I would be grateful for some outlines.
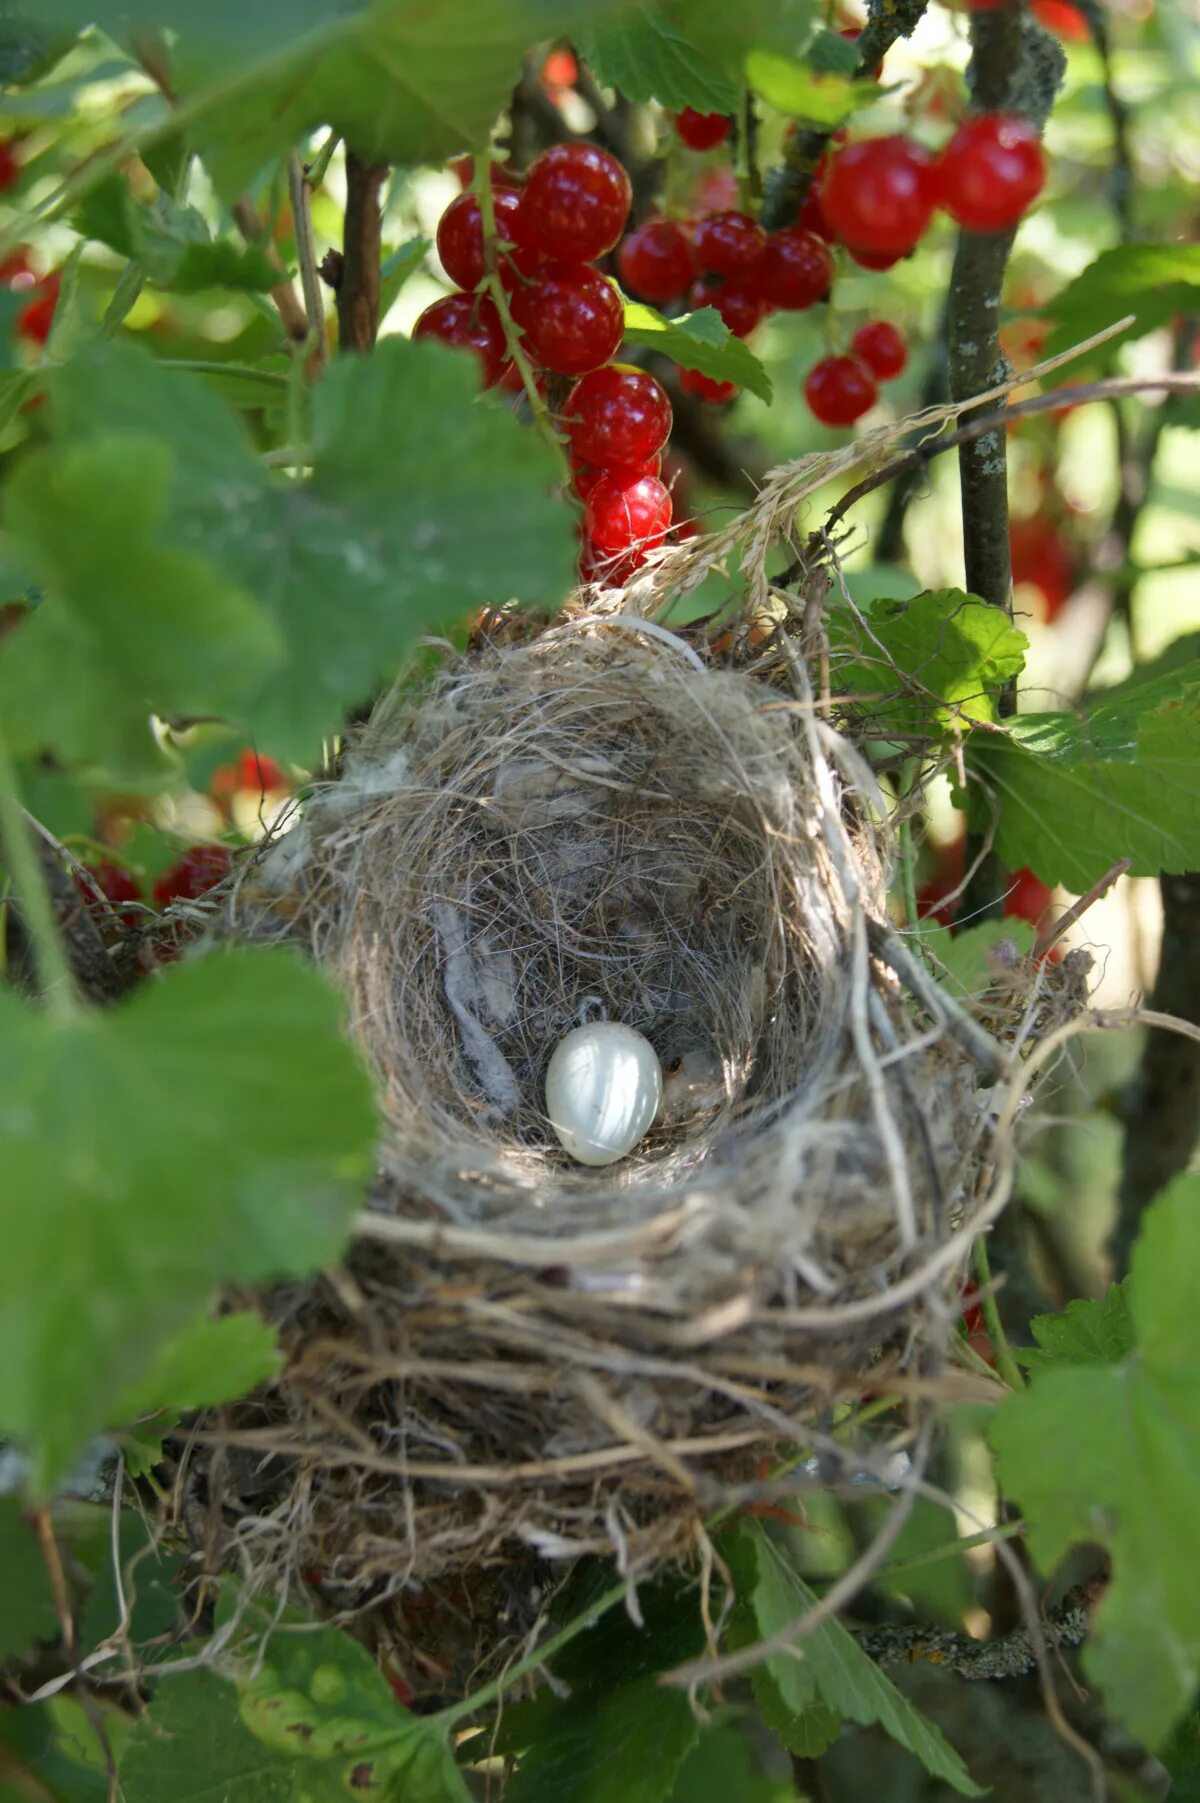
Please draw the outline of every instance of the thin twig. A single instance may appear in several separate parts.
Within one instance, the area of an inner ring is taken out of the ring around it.
[[[316,251],[311,212],[311,193],[298,153],[293,152],[288,161],[288,177],[299,272],[309,332],[315,341],[309,360],[308,371],[310,377],[317,375],[325,360],[325,324],[323,300],[316,264]]]
[[[252,200],[243,194],[232,206],[232,215],[246,241],[257,247],[280,272],[281,280],[270,289],[270,297],[277,310],[287,338],[294,343],[303,343],[308,334],[308,320],[304,308],[296,295],[277,250],[268,235]]]
[[[1150,375],[1108,378],[1058,388],[975,419],[951,433],[934,437],[888,461],[844,493],[826,515],[824,530],[829,533],[860,500],[908,470],[924,466],[948,450],[970,442],[1021,419],[1127,395],[1200,393],[1200,372],[1169,372]]]
[[[1036,960],[1044,956],[1078,921],[1131,867],[1131,859],[1125,858],[1118,861],[1095,883],[1067,909],[1065,913],[1046,928],[1035,941],[1030,955]]]
[[[951,1036],[991,1081],[998,1081],[1007,1070],[1010,1062],[1001,1046],[942,987],[907,947],[897,933],[879,922],[868,921],[868,936],[873,954],[890,967],[916,998]]]

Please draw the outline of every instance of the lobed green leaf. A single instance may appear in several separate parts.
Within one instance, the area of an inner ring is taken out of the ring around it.
[[[0,1426],[20,1439],[31,1454],[34,1490],[44,1494],[62,1477],[87,1437],[111,1423],[124,1398],[222,1280],[255,1281],[311,1271],[337,1256],[370,1161],[376,1119],[367,1079],[340,1031],[340,1004],[322,977],[289,954],[243,950],[178,966],[119,1009],[60,1020],[0,994],[0,1230],[7,1252],[0,1271]]]
[[[1031,1550],[1046,1569],[1079,1542],[1099,1543],[1111,1552],[1112,1579],[1094,1617],[1093,1638],[1085,1653],[1085,1669],[1135,1736],[1156,1747],[1192,1705],[1200,1679],[1200,1565],[1194,1556],[1196,1523],[1200,1516],[1200,1396],[1193,1376],[1200,1357],[1200,1321],[1193,1304],[1200,1271],[1200,1177],[1179,1177],[1147,1211],[1124,1292],[1061,1327],[1051,1367],[1037,1361],[1030,1389],[1007,1398],[989,1430],[1002,1489],[1019,1503],[1026,1516]]]
[[[729,381],[752,392],[769,404],[772,398],[771,380],[760,361],[741,339],[732,334],[715,309],[708,306],[670,321],[645,304],[626,300],[624,341],[659,352],[686,369],[690,368],[719,381]]]

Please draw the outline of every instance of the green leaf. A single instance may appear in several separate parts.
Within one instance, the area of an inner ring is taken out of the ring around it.
[[[311,1271],[338,1254],[370,1158],[376,1118],[365,1074],[341,1035],[339,1000],[319,974],[287,953],[242,952],[215,955],[172,969],[132,1001],[103,1015],[48,1016],[0,994],[0,1300],[0,1424],[29,1444],[37,1490],[52,1488],[88,1435],[109,1424],[122,1397],[222,1280],[258,1281]]]
[[[1029,1325],[1039,1347],[1017,1349],[1017,1358],[1030,1375],[1039,1375],[1062,1365],[1113,1365],[1134,1351],[1135,1339],[1133,1317],[1130,1308],[1130,1282],[1128,1278],[1110,1288],[1101,1300],[1075,1299],[1060,1313],[1034,1317]]]
[[[643,104],[654,100],[676,112],[690,106],[701,112],[733,113],[740,102],[739,84],[726,67],[712,62],[688,37],[685,23],[669,17],[665,8],[656,5],[624,6],[576,31],[575,44],[599,83],[616,89],[628,100]]]
[[[389,336],[368,355],[336,360],[313,393],[313,472],[307,481],[289,481],[261,467],[233,416],[196,377],[165,369],[127,346],[75,363],[56,378],[55,417],[65,433],[90,437],[118,417],[127,430],[151,433],[174,472],[168,510],[172,533],[223,578],[255,596],[273,618],[285,655],[234,709],[210,706],[248,728],[264,751],[304,764],[310,763],[321,740],[392,674],[419,631],[447,624],[478,605],[514,598],[555,610],[570,587],[575,548],[572,516],[552,491],[561,473],[551,449],[487,396],[478,396],[474,361],[444,347]],[[127,552],[112,569],[113,582],[130,575]]]
[[[264,1647],[265,1661],[255,1676],[235,1686],[204,1671],[164,1680],[119,1766],[124,1803],[319,1803],[365,1798],[407,1803],[470,1803],[446,1736],[436,1718],[411,1717],[399,1707],[381,1673],[359,1644],[334,1628],[298,1633],[276,1628]]]
[[[965,1795],[983,1795],[971,1779],[958,1755],[941,1734],[876,1667],[837,1619],[823,1624],[797,1645],[794,1656],[775,1655],[764,1664],[783,1704],[802,1713],[818,1699],[839,1716],[866,1725],[878,1723],[888,1735],[915,1755],[928,1771]],[[789,1565],[781,1548],[755,1523],[744,1521],[722,1539],[722,1548],[731,1563],[739,1599],[752,1614],[756,1635],[763,1638],[777,1632],[817,1602],[817,1596]]]
[[[1057,321],[1043,351],[1047,357],[1059,354],[1131,313],[1135,324],[1071,366],[1071,380],[1100,364],[1109,364],[1118,346],[1168,323],[1178,314],[1195,313],[1200,285],[1200,245],[1182,243],[1128,244],[1105,251],[1041,310]]]
[[[699,1727],[686,1696],[664,1688],[652,1677],[612,1689],[585,1691],[558,1704],[541,1719],[538,1736],[521,1761],[505,1796],[505,1803],[665,1803],[684,1761],[698,1739]]]
[[[978,922],[957,931],[925,920],[917,928],[922,946],[932,957],[939,980],[954,994],[969,1001],[979,999],[1017,959],[1028,957],[1036,937],[1033,927],[1025,920],[1006,918],[1001,920]]]
[[[695,369],[716,380],[731,381],[747,389],[769,404],[772,398],[772,385],[766,370],[742,340],[730,332],[715,309],[707,307],[669,322],[644,303],[626,301],[624,338],[629,343],[644,346],[676,361],[681,367]]]
[[[1194,1377],[1200,1358],[1200,1319],[1194,1304],[1200,1276],[1200,1176],[1179,1177],[1148,1210],[1133,1256],[1126,1299],[1136,1345],[1118,1363],[1057,1366],[1038,1373],[1029,1389],[1006,1400],[989,1429],[1002,1489],[1023,1507],[1032,1553],[1047,1570],[1078,1542],[1100,1543],[1111,1553],[1112,1579],[1094,1617],[1093,1638],[1084,1655],[1085,1670],[1135,1737],[1155,1747],[1193,1704],[1200,1678],[1200,1565],[1195,1556],[1196,1521],[1200,1519],[1200,1395]],[[1103,1345],[1120,1344],[1119,1309],[1103,1329]]]
[[[817,72],[806,63],[775,51],[753,50],[746,56],[745,73],[749,87],[776,110],[788,116],[821,127],[835,127],[859,108],[877,102],[880,94],[878,83],[867,79],[858,80],[834,71]]]
[[[1169,676],[1093,705],[1085,714],[1029,714],[1005,723],[1003,732],[973,738],[970,765],[985,787],[968,787],[968,818],[976,827],[991,819],[988,785],[1000,803],[994,850],[1010,868],[1031,867],[1042,880],[1082,893],[1119,859],[1129,857],[1133,876],[1188,872],[1200,865],[1200,685]]]
[[[170,448],[146,435],[106,436],[25,460],[8,482],[5,525],[47,591],[47,601],[0,644],[0,706],[10,747],[21,754],[49,748],[68,760],[99,762],[115,775],[135,777],[159,767],[162,758],[150,734],[149,714],[190,715],[235,711],[254,685],[283,655],[283,635],[251,599],[195,550],[169,543],[168,496],[176,473]]]
[[[882,600],[872,606],[866,630],[850,614],[835,612],[830,621],[831,642],[838,657],[837,682],[841,689],[872,700],[864,711],[876,735],[926,735],[936,727],[947,734],[996,719],[996,690],[1022,670],[1028,641],[1002,610],[958,589],[921,592],[910,601]],[[897,693],[897,671],[920,689]]]
[[[840,32],[828,29],[821,29],[808,47],[806,59],[814,72],[819,74],[834,73],[845,76],[855,76],[861,58],[857,43],[842,36]]]
[[[27,1653],[38,1640],[57,1640],[59,1631],[52,1591],[37,1539],[22,1510],[19,1497],[0,1494],[0,1662]]]
[[[670,1796],[670,1803],[773,1803],[797,1803],[797,1793],[791,1777],[771,1776],[762,1770],[751,1736],[731,1725],[716,1723],[701,1730],[699,1741],[684,1762]]]
[[[573,0],[448,0],[434,9],[419,0],[377,0],[375,4],[318,27],[309,46],[297,45],[257,81],[242,83],[234,98],[218,103],[195,124],[195,135],[219,190],[230,198],[273,158],[317,126],[330,126],[363,157],[407,165],[439,163],[457,151],[483,148],[520,75],[522,55],[541,40],[568,32],[582,8]],[[181,58],[180,87],[185,96],[205,91],[212,79],[212,57],[206,53],[196,66]]]
[[[237,1398],[274,1376],[282,1363],[275,1331],[252,1312],[237,1312],[214,1319],[202,1318],[164,1346],[155,1360],[121,1396],[113,1409],[112,1422],[123,1423],[167,1411],[175,1415]]]
[[[136,204],[123,177],[113,175],[89,192],[84,201],[77,222],[79,231],[140,264],[147,278],[155,285],[188,294],[216,287],[256,292],[269,290],[279,278],[278,269],[259,246],[239,246],[227,240],[213,241],[206,220],[195,208],[179,205],[162,192],[152,204]]]
[[[381,269],[380,302],[379,315],[383,319],[412,275],[419,270],[431,245],[429,238],[418,235],[406,241],[384,259]]]

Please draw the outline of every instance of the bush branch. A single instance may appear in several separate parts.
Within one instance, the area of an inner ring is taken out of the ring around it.
[[[340,351],[370,351],[378,333],[381,286],[381,192],[387,164],[367,162],[347,147],[345,159],[347,192],[341,259],[333,266],[328,258],[322,270],[330,280],[332,269],[336,268],[335,290]]]

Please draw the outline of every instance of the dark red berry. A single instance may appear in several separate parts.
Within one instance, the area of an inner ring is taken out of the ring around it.
[[[852,352],[880,380],[888,380],[899,375],[907,363],[907,344],[899,330],[887,320],[866,321],[854,334],[851,343]]]
[[[673,415],[667,394],[653,377],[633,366],[616,364],[592,371],[573,386],[565,405],[563,421],[575,454],[584,462],[601,467],[639,465],[660,451],[669,437]]]
[[[873,405],[876,399],[876,384],[871,372],[853,356],[830,356],[819,361],[809,372],[804,389],[806,401],[815,418],[823,424],[834,427],[844,427],[852,424]]]
[[[231,867],[231,855],[225,846],[208,844],[195,846],[160,875],[153,885],[153,897],[158,904],[165,905],[177,899],[196,900],[225,878]]]
[[[533,280],[513,294],[512,316],[523,332],[531,358],[545,369],[561,374],[578,375],[607,363],[619,346],[624,330],[624,310],[618,290],[595,270],[582,263],[551,262],[543,266]]]
[[[688,296],[689,310],[693,311],[708,307],[715,309],[731,333],[744,338],[758,325],[768,308],[756,287],[752,287],[748,281],[726,282],[702,276],[693,284]]]
[[[439,257],[448,277],[462,290],[471,291],[478,287],[484,276],[483,239],[480,202],[474,193],[464,193],[455,199],[446,210],[438,225],[436,242]],[[505,287],[513,286],[512,272],[504,267],[511,259],[522,274],[530,274],[537,260],[524,224],[522,196],[515,188],[501,187],[496,190],[493,199],[497,240],[515,247],[501,257],[500,273],[509,276]]]
[[[528,174],[524,194],[525,215],[532,238],[545,255],[558,259],[587,262],[613,249],[625,225],[633,195],[628,176],[618,160],[596,145],[579,141],[551,146],[536,159]]]
[[[60,293],[61,277],[58,271],[51,271],[36,285],[35,296],[17,317],[16,328],[17,335],[43,347],[49,339]],[[20,283],[15,282],[11,285],[15,287]]]
[[[757,222],[744,213],[734,210],[709,213],[696,222],[693,233],[693,250],[697,268],[704,273],[733,277],[750,275],[766,244],[766,234]]]
[[[474,352],[481,368],[484,387],[490,387],[499,379],[506,361],[506,348],[502,324],[494,304],[488,297],[468,294],[453,294],[439,299],[426,308],[415,323],[412,335],[414,340],[434,340],[455,348],[465,348]]]
[[[881,253],[862,248],[847,242],[843,246],[852,259],[862,267],[872,271],[882,271],[892,268],[906,253]]]
[[[694,275],[692,248],[687,235],[680,226],[671,221],[655,219],[647,221],[623,241],[618,252],[617,264],[622,283],[633,294],[652,303],[668,302],[679,298],[686,290]]]
[[[614,475],[606,474],[592,487],[586,502],[585,523],[588,539],[595,549],[612,555],[634,549],[648,550],[661,543],[671,522],[672,507],[670,493],[656,476],[643,476],[626,485]]]
[[[680,369],[680,386],[683,391],[706,401],[714,403],[729,401],[734,398],[738,391],[735,383],[716,379],[692,369]]]
[[[18,180],[21,172],[21,166],[16,157],[13,140],[2,140],[0,144],[0,192],[5,192],[12,188]]]
[[[1003,905],[1003,913],[1006,917],[1023,919],[1039,929],[1045,924],[1053,903],[1053,891],[1026,866],[1012,874]]]
[[[493,188],[507,187],[520,188],[524,178],[509,169],[507,165],[493,161],[490,164],[490,177]],[[450,167],[456,175],[463,189],[471,188],[475,178],[475,159],[467,154],[451,161]]]
[[[108,859],[102,859],[87,867],[87,877],[76,876],[76,886],[94,919],[103,926],[111,910],[125,927],[135,928],[141,924],[145,916],[138,908],[120,905],[142,902],[142,893],[139,885],[125,868]]]
[[[587,466],[576,470],[573,484],[577,495],[584,501],[600,479],[609,475],[623,488],[646,476],[659,476],[662,468],[662,458],[660,454],[639,465],[604,468]]]
[[[771,235],[755,271],[755,282],[759,292],[771,306],[789,310],[804,310],[828,295],[835,271],[833,257],[826,243],[813,233],[793,227]]]
[[[794,222],[795,228],[811,232],[828,242],[834,240],[835,234],[825,215],[821,200],[821,190],[828,171],[829,156],[826,152],[819,160]]]
[[[1036,126],[1019,116],[986,112],[966,119],[947,146],[937,170],[937,199],[965,230],[984,233],[1001,232],[1015,225],[1039,194],[1045,181],[1045,162]]]
[[[899,134],[858,140],[836,151],[822,185],[821,206],[830,225],[842,241],[867,253],[898,257],[910,252],[928,226],[936,200],[935,161],[922,147]]]
[[[713,148],[726,140],[732,129],[732,120],[729,116],[718,113],[703,114],[687,106],[675,116],[674,124],[676,132],[682,142],[691,149],[702,151]]]

